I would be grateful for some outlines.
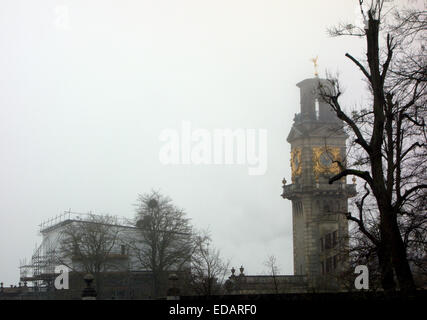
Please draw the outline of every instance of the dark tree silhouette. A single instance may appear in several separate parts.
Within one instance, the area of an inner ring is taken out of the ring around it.
[[[329,76],[327,85],[319,85],[321,96],[344,122],[352,139],[350,157],[339,164],[341,172],[329,179],[330,184],[348,175],[356,176],[362,181],[363,188],[356,203],[356,214],[347,213],[347,218],[357,224],[360,230],[373,246],[378,259],[382,285],[385,290],[395,289],[394,276],[396,276],[399,287],[402,291],[410,292],[416,289],[409,261],[410,249],[407,244],[423,240],[425,246],[425,238],[420,239],[420,230],[425,230],[426,210],[419,202],[425,202],[427,185],[426,164],[426,79],[427,72],[425,46],[426,12],[413,9],[397,11],[384,10],[385,0],[371,0],[366,8],[364,1],[359,0],[362,15],[365,21],[365,28],[361,29],[349,24],[337,26],[330,30],[332,36],[350,35],[366,38],[366,62],[347,53],[346,55],[356,66],[362,74],[368,86],[371,98],[369,106],[349,113],[345,111],[340,102],[341,90],[337,78]],[[373,221],[368,221],[367,214],[372,215]],[[382,35],[384,35],[384,45],[380,45]]]
[[[225,278],[228,271],[229,263],[228,261],[224,261],[221,257],[220,250],[211,246],[211,237],[205,232],[196,237],[196,245],[194,253],[191,260],[191,286],[196,295],[209,296],[222,293],[222,290]]]
[[[128,243],[138,260],[141,267],[153,273],[153,294],[157,297],[159,296],[161,287],[164,281],[167,277],[166,272],[173,271],[181,271],[189,267],[190,260],[194,250],[193,229],[184,211],[172,204],[172,199],[153,190],[151,193],[140,195],[138,199],[136,222],[138,229],[139,236],[129,239]]]
[[[72,270],[83,276],[88,273],[92,274],[95,279],[95,283],[98,294],[102,294],[104,275],[106,271],[117,271],[120,267],[120,262],[115,257],[115,249],[121,240],[121,234],[116,217],[105,215],[97,215],[89,214],[83,221],[73,221],[64,227],[61,232],[60,237],[60,246],[59,250],[56,254],[58,262],[67,266]]]

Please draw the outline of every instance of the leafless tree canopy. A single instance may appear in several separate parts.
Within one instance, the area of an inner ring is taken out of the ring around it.
[[[409,261],[425,260],[426,197],[427,179],[426,168],[427,141],[426,128],[426,78],[427,72],[425,46],[426,12],[408,8],[399,12],[395,10],[385,10],[384,0],[372,0],[367,7],[363,0],[359,2],[365,25],[363,30],[350,25],[340,25],[330,30],[333,36],[354,35],[366,38],[366,60],[357,59],[348,53],[346,55],[355,65],[368,85],[371,98],[368,105],[348,113],[340,103],[341,88],[337,78],[329,76],[329,86],[318,86],[322,96],[346,125],[352,140],[350,147],[351,153],[345,162],[339,163],[342,171],[330,179],[330,184],[348,175],[354,175],[363,182],[359,191],[360,197],[355,201],[356,213],[346,213],[348,218],[357,224],[360,232],[369,240],[377,255],[384,289],[391,290],[395,287],[393,278],[395,274],[401,290],[413,291],[415,287]]]
[[[275,292],[275,293],[279,293],[279,288],[277,278],[277,276],[279,272],[279,268],[277,264],[277,260],[275,256],[274,255],[270,255],[264,263],[264,264],[268,269],[268,274],[272,276]]]
[[[212,246],[210,237],[206,232],[196,237],[196,247],[191,262],[191,284],[192,288],[196,294],[201,295],[208,296],[221,293],[223,284],[229,267],[229,262],[224,261],[221,257],[220,251]]]
[[[141,195],[138,198],[136,222],[140,236],[129,243],[137,258],[142,268],[153,272],[154,282],[154,291],[157,296],[159,289],[161,278],[165,271],[177,271],[181,270],[189,264],[194,249],[193,230],[189,220],[186,216],[184,211],[175,206],[170,198],[154,191],[150,193]]]
[[[83,221],[76,221],[69,223],[61,232],[60,239],[60,249],[58,255],[59,262],[66,265],[78,273],[90,273],[94,275],[98,291],[100,291],[102,286],[102,274],[107,271],[115,270],[119,267],[113,256],[115,246],[120,242],[120,234],[116,218],[108,215],[100,216],[91,214]]]

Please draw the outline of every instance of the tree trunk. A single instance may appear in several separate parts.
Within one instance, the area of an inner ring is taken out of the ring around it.
[[[384,250],[383,254],[384,258],[384,262],[392,266],[397,278],[400,290],[406,293],[410,293],[415,291],[415,285],[413,279],[412,273],[410,269],[406,254],[406,250],[401,236],[397,221],[395,212],[389,208],[385,211],[382,206],[380,209],[381,223],[381,234]],[[388,267],[384,266],[384,270],[387,274]]]
[[[378,255],[379,264],[381,272],[381,283],[382,287],[385,292],[393,292],[395,289],[395,284],[393,275],[393,271],[390,252],[387,248],[383,247],[378,247],[377,253]]]
[[[407,258],[406,251],[397,223],[396,219],[394,218],[391,224],[392,229],[392,259],[393,265],[398,281],[400,290],[405,293],[413,293],[416,289],[413,277]]]

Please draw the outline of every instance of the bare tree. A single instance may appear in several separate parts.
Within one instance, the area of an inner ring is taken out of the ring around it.
[[[274,255],[270,255],[264,263],[264,265],[268,268],[268,272],[271,277],[272,275],[275,292],[277,295],[279,292],[279,288],[277,278],[278,272],[279,274],[279,269],[277,264],[277,260],[275,256]]]
[[[425,286],[427,273],[427,216],[425,215],[427,203],[420,200],[410,203],[413,207],[412,213],[410,212],[398,216],[398,223],[404,245],[414,278],[414,282],[419,286]],[[370,288],[374,289],[380,277],[380,267],[376,258],[376,248],[372,241],[362,233],[358,232],[358,228],[356,223],[356,227],[350,231],[351,251],[350,255],[353,266],[363,264],[369,266],[370,276]],[[368,233],[378,241],[381,239],[379,231],[380,229],[378,215],[378,211],[372,200],[370,206],[365,204],[363,208],[364,214],[363,222]]]
[[[327,85],[320,85],[321,96],[327,102],[346,125],[352,139],[352,157],[342,162],[336,161],[341,169],[340,173],[330,178],[330,184],[348,175],[356,176],[363,181],[363,188],[356,204],[356,214],[347,213],[347,218],[357,224],[360,230],[374,246],[380,267],[382,287],[386,290],[394,290],[394,274],[401,290],[409,292],[414,290],[415,286],[408,258],[408,247],[404,237],[405,228],[412,225],[409,233],[412,239],[425,222],[425,208],[421,211],[414,205],[426,197],[427,180],[425,156],[427,152],[426,118],[426,57],[424,45],[426,24],[426,13],[415,9],[399,11],[385,10],[385,0],[371,0],[367,7],[363,0],[359,0],[361,12],[366,26],[361,29],[348,24],[338,26],[331,30],[333,36],[350,35],[366,38],[366,61],[359,60],[347,53],[346,55],[360,70],[368,86],[371,98],[368,106],[350,114],[344,110],[339,100],[341,93],[339,82],[335,77],[329,77]],[[380,37],[385,34],[384,47],[380,46]]]
[[[221,293],[225,278],[228,271],[229,261],[224,261],[221,257],[220,250],[216,249],[211,246],[211,238],[206,232],[196,237],[196,247],[191,260],[191,286],[195,293],[199,295],[208,296]]]
[[[120,230],[116,218],[108,215],[101,216],[89,214],[84,221],[73,221],[64,227],[60,235],[60,250],[56,254],[60,263],[66,265],[72,270],[78,273],[91,273],[94,277],[97,290],[99,295],[103,287],[104,272],[117,270],[120,266],[120,262],[115,259],[115,248],[120,242]]]
[[[349,255],[350,260],[348,269],[344,270],[338,275],[339,277],[340,283],[350,291],[354,290],[354,281],[355,277],[354,272],[356,266],[361,265],[367,265],[369,272],[369,291],[377,291],[381,286],[381,271],[379,267],[377,256],[377,249],[373,243],[361,232],[356,224],[351,224],[352,227],[349,232],[349,237],[351,245]],[[371,234],[378,234],[378,226],[367,227]]]
[[[153,190],[151,193],[140,195],[138,199],[136,221],[138,237],[129,242],[130,247],[137,258],[140,265],[143,269],[151,271],[153,275],[153,293],[156,298],[160,295],[161,287],[166,281],[168,271],[181,271],[189,267],[189,263],[194,250],[193,231],[189,220],[186,216],[184,211],[172,204],[172,199]]]

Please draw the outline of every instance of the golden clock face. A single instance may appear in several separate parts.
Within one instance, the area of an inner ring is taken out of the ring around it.
[[[294,168],[298,168],[300,163],[299,164],[299,160],[298,157],[294,157],[293,162],[293,166]]]
[[[320,155],[319,160],[319,162],[322,167],[327,168],[331,167],[331,166],[333,162],[333,158],[331,154],[326,151],[325,151]]]
[[[301,148],[296,148],[292,150],[291,155],[291,163],[292,175],[292,179],[301,174],[302,167],[301,164]]]
[[[341,161],[340,151],[340,147],[313,147],[313,172],[317,181],[321,174],[332,175],[337,174],[341,171],[338,165],[335,161]]]

